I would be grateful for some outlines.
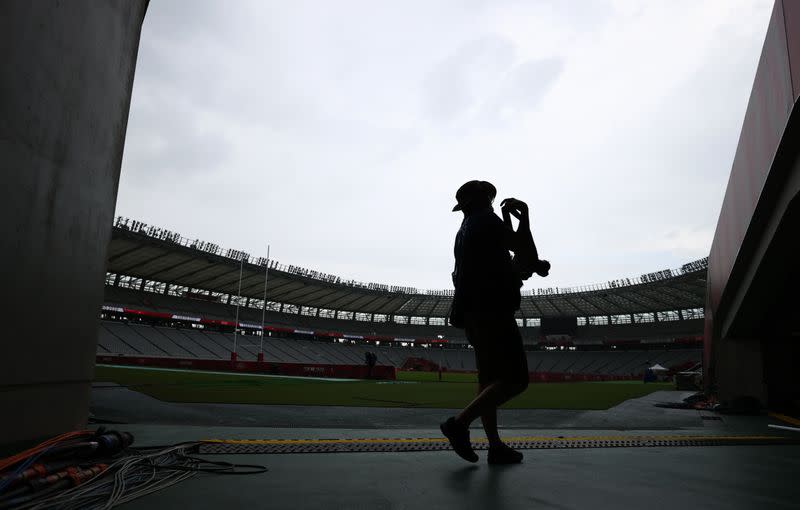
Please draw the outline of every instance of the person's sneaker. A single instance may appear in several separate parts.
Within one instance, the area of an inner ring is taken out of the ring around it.
[[[465,426],[460,424],[452,417],[440,425],[441,431],[449,441],[454,451],[462,458],[470,462],[476,462],[480,459],[471,447],[469,429]]]
[[[489,446],[487,459],[489,464],[512,464],[521,463],[523,459],[523,454],[504,444],[501,446]]]

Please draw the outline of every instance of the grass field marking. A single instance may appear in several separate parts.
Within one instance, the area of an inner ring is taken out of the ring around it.
[[[604,436],[577,436],[569,437],[547,436],[528,436],[503,438],[509,442],[550,441],[555,442],[606,441],[636,441],[659,440],[663,441],[702,440],[733,441],[737,440],[770,441],[786,439],[782,436],[758,436],[736,435],[723,436],[705,435],[701,436],[681,435],[646,436],[608,435]],[[447,438],[363,438],[361,439],[214,439],[200,440],[204,443],[247,445],[303,445],[326,444],[376,444],[435,443],[447,442]],[[485,438],[477,438],[472,440],[473,443],[483,443],[489,441]]]
[[[97,364],[96,366],[107,368],[119,368],[157,372],[170,372],[200,374],[207,374],[231,376],[244,377],[259,377],[275,379],[293,379],[332,382],[355,382],[364,381],[361,379],[330,378],[307,376],[294,376],[258,373],[251,373],[216,371],[211,371],[196,369],[183,369],[139,366],[119,365]]]
[[[778,413],[770,412],[768,415],[780,421],[791,424],[791,425],[800,426],[800,420],[789,416]]]
[[[343,382],[339,379],[332,380],[259,374],[184,370],[100,365],[95,372],[95,381],[110,381],[165,402],[276,405],[338,406],[358,407],[459,409],[474,398],[476,385],[446,382],[422,381],[415,384],[381,384],[385,381],[351,380],[341,384],[328,384],[328,382]],[[505,409],[534,409],[607,410],[631,398],[639,398],[658,390],[669,389],[669,385],[633,383],[628,384],[600,382],[575,382],[532,384],[529,389],[507,405]]]

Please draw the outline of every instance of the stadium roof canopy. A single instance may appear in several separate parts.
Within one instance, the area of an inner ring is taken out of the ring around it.
[[[423,290],[407,287],[345,280],[335,276],[260,258],[235,250],[224,250],[215,244],[183,238],[179,234],[118,217],[113,228],[107,264],[108,273],[141,279],[141,285],[148,281],[183,287],[190,291],[197,289],[236,296],[239,292],[241,268],[241,296],[260,300],[264,297],[265,271],[268,267],[267,301],[298,306],[360,313],[415,317],[447,317],[452,299],[452,290]],[[600,284],[577,287],[524,290],[519,317],[527,318],[581,316],[607,316],[701,308],[705,306],[707,258],[685,264],[680,269],[659,271],[633,278],[625,278]]]

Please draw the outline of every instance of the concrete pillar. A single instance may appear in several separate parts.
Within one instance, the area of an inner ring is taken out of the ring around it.
[[[750,338],[727,338],[719,343],[723,348],[716,349],[715,355],[715,380],[724,382],[715,388],[718,398],[722,401],[728,401],[736,397],[745,396],[755,398],[762,403],[766,403],[767,387],[764,381],[762,346],[760,341]]]
[[[0,3],[0,41],[4,70],[0,75],[0,156],[3,184],[0,188],[0,288],[5,296],[0,316],[6,330],[0,345],[0,409],[4,410],[0,426],[0,444],[29,440],[86,426],[96,350],[99,310],[102,303],[107,251],[115,207],[140,32],[148,1],[142,0],[116,2],[36,0],[7,0]]]

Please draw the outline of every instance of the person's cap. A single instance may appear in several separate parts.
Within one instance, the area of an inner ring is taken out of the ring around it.
[[[473,180],[467,182],[460,187],[456,193],[457,204],[452,209],[453,212],[463,210],[463,207],[467,206],[477,199],[487,198],[490,202],[496,197],[496,188],[490,183],[486,181]]]

